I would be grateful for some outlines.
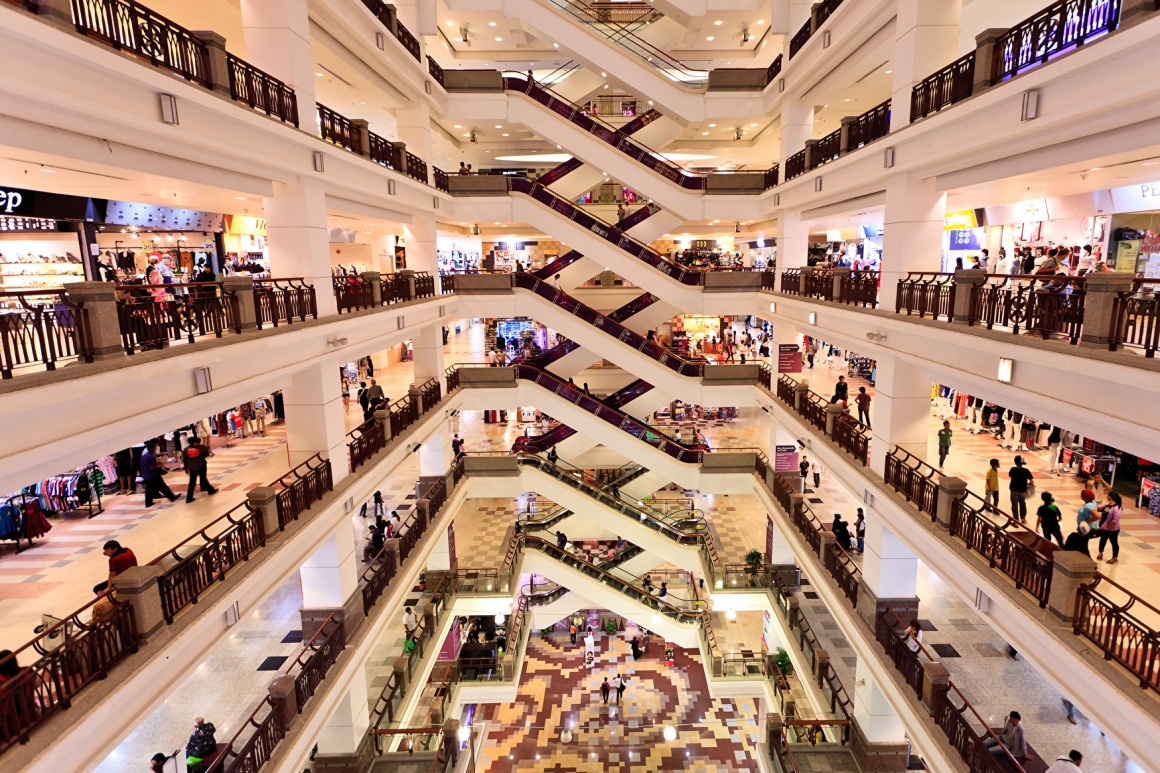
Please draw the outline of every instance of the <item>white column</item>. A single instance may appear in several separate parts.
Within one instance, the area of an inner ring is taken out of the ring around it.
[[[354,526],[345,523],[319,547],[303,564],[300,569],[303,609],[333,609],[342,608],[346,602],[357,590],[359,574],[356,550],[357,543]]]
[[[809,221],[802,220],[800,212],[781,212],[778,217],[778,243],[776,273],[776,281],[777,291],[781,291],[782,272],[788,269],[803,267],[807,262]]]
[[[787,59],[788,53],[789,39],[803,26],[805,22],[811,18],[812,7],[815,3],[814,0],[789,0],[788,18],[789,22],[786,41],[785,42]]]
[[[352,678],[349,688],[339,701],[331,716],[317,738],[317,752],[324,754],[335,754],[350,755],[356,753],[369,727],[370,721],[368,688],[365,668],[357,668]]]
[[[438,278],[437,237],[437,232],[435,219],[433,215],[416,215],[414,223],[404,225],[406,264],[408,269],[419,272],[427,272]]]
[[[886,455],[897,445],[925,460],[929,434],[930,398],[931,381],[921,375],[918,368],[888,354],[877,359],[877,377],[873,402],[873,423],[870,459],[871,469],[879,475],[884,475]]]
[[[320,317],[338,314],[330,270],[329,239],[325,194],[321,181],[305,180],[298,183],[274,183],[274,196],[264,199],[272,272],[275,277],[302,277],[314,285]]]
[[[445,392],[446,388],[445,379],[445,362],[441,323],[435,323],[420,329],[412,338],[414,377],[414,384],[419,385],[433,378],[438,379]]]
[[[432,435],[422,442],[419,450],[420,476],[441,476],[446,474],[450,466],[451,460],[451,435],[448,422],[443,420]]]
[[[394,273],[394,257],[395,237],[391,235],[374,235],[370,239],[371,253],[368,269],[372,271],[378,271],[382,274]]]
[[[899,0],[895,27],[896,33],[891,62],[892,72],[892,89],[891,132],[909,125],[912,86],[951,62],[957,49],[962,6],[962,0]]]
[[[287,442],[291,466],[295,466],[316,453],[321,453],[330,459],[334,483],[349,475],[349,457],[346,441],[344,411],[341,399],[341,387],[336,368],[328,364],[311,366],[294,374],[289,384],[283,391],[286,414]]]
[[[770,560],[770,566],[791,566],[797,563],[795,554],[790,543],[775,521],[773,532],[772,549]]]
[[[417,103],[414,108],[401,109],[396,112],[397,129],[399,140],[404,143],[409,151],[430,164],[431,158],[432,135],[430,110],[426,103]]]
[[[777,445],[787,446],[792,444],[796,449],[796,440],[794,435],[781,423],[776,419],[775,414],[771,411],[769,415],[768,455],[771,465],[775,465],[775,450]]]
[[[441,538],[437,540],[426,562],[426,571],[441,571],[445,572],[451,570],[450,555],[449,536],[446,529]]]
[[[884,526],[883,519],[871,511],[866,520],[865,552],[863,558],[862,576],[865,585],[877,599],[912,599],[916,597],[918,559],[899,539],[896,535]]]
[[[785,177],[785,160],[805,148],[805,141],[813,138],[814,125],[814,106],[804,98],[787,96],[783,102],[780,135],[781,178]],[[779,238],[779,247],[778,256],[780,265],[781,251]]]
[[[315,134],[315,69],[311,47],[307,0],[240,0],[247,59],[250,63],[285,82],[295,90],[301,127],[310,134]]]
[[[878,684],[868,662],[859,657],[856,669],[856,682],[854,700],[854,711],[855,719],[869,743],[902,742],[906,740],[904,725]]]
[[[895,301],[898,281],[911,271],[939,271],[941,263],[943,228],[946,209],[946,194],[937,191],[934,178],[921,179],[904,174],[887,179],[886,186],[880,296],[884,307],[892,307]]]

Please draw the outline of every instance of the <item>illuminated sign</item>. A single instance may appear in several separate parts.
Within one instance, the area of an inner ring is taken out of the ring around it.
[[[975,210],[971,209],[963,210],[946,213],[944,217],[944,230],[959,230],[979,227],[978,221]]]

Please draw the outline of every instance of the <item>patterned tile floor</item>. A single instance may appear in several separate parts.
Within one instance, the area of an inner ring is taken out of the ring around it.
[[[729,771],[758,769],[753,756],[757,741],[756,708],[752,700],[711,700],[698,652],[677,648],[675,667],[663,664],[663,649],[654,645],[642,659],[633,662],[628,642],[631,632],[615,637],[597,634],[597,666],[587,670],[583,665],[583,646],[570,644],[566,634],[556,633],[546,639],[534,636],[529,641],[525,669],[515,704],[488,707],[488,734],[477,759],[478,769],[490,773],[549,770],[560,773],[610,771]],[[629,680],[620,705],[604,705],[599,689],[602,679],[619,673]],[[672,725],[679,731],[675,742],[664,742],[662,735],[664,725]],[[560,732],[570,730],[573,737],[565,743]]]

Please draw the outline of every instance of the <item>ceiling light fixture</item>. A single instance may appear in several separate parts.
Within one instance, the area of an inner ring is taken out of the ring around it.
[[[711,123],[707,125],[711,128],[716,128],[717,125],[715,123]]]
[[[495,22],[489,22],[488,25],[489,27],[493,27],[497,26]]]
[[[715,37],[711,36],[707,36],[706,39],[706,41],[713,41]]]
[[[763,20],[758,20],[754,23],[759,26],[761,25],[764,25],[765,21]]]
[[[504,38],[500,37],[495,37],[495,41],[498,42],[502,42]]]
[[[721,26],[723,23],[723,21],[721,20],[717,20],[713,22],[715,26]]]
[[[445,22],[446,26],[454,26],[454,22],[450,20],[449,20]]]

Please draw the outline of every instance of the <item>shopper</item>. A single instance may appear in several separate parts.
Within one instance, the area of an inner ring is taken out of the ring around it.
[[[1046,771],[1046,773],[1083,773],[1079,766],[1083,758],[1082,754],[1076,750],[1071,750],[1066,757],[1062,756],[1057,759]]]
[[[807,354],[808,366],[811,370],[814,368],[815,358],[819,350],[819,346],[815,340],[811,339],[811,341],[807,348]]]
[[[1016,455],[1013,460],[1015,466],[1009,470],[1009,492],[1013,517],[1021,521],[1026,521],[1027,515],[1026,501],[1030,488],[1033,483],[1033,475],[1024,465],[1024,460],[1022,456]]]
[[[1000,493],[999,482],[999,467],[1000,463],[999,459],[994,458],[989,461],[989,467],[986,474],[985,487],[985,502],[989,508],[998,511]]]
[[[1100,509],[1102,515],[1099,525],[1100,540],[1097,561],[1104,561],[1104,548],[1109,540],[1112,545],[1112,558],[1107,561],[1108,565],[1118,563],[1119,547],[1118,541],[1122,511],[1122,498],[1118,492],[1109,491],[1106,502]]]
[[[403,618],[403,625],[405,633],[406,642],[410,642],[415,638],[415,634],[418,627],[418,619],[412,607],[408,607],[405,611]]]
[[[1024,727],[1022,726],[1020,713],[1012,710],[998,738],[988,736],[984,741],[984,747],[995,757],[1001,759],[1005,758],[1008,752],[1018,760],[1027,758],[1028,751]]]
[[[156,454],[157,445],[155,441],[148,441],[140,459],[140,469],[145,491],[145,507],[151,507],[155,498],[163,495],[172,502],[178,498],[169,488],[162,477],[163,469],[157,459]]]
[[[217,493],[217,489],[208,482],[207,467],[208,448],[197,439],[182,452],[184,468],[189,475],[186,500],[187,504],[194,501],[195,484],[200,484],[201,491],[211,496]]]
[[[262,437],[266,437],[266,418],[268,412],[266,402],[264,398],[260,398],[254,401],[253,406],[254,418],[256,430]]]
[[[834,393],[835,397],[844,402],[848,402],[848,390],[849,386],[847,382],[845,381],[844,376],[839,376],[838,381],[835,385],[835,391]]]
[[[194,730],[189,739],[186,746],[186,763],[191,770],[200,765],[214,754],[217,744],[215,737],[216,729],[212,723],[208,723],[201,717],[197,717],[194,721]]]
[[[384,529],[377,524],[370,526],[366,539],[367,543],[364,547],[363,556],[363,562],[371,562],[382,550],[385,545]]]
[[[864,513],[862,508],[857,509],[855,528],[855,532],[857,539],[857,549],[860,554],[864,553],[864,549],[866,528],[866,522]]]
[[[367,390],[368,399],[371,405],[374,405],[381,401],[386,401],[386,396],[382,387],[378,385],[376,379],[370,377],[370,385]]]
[[[860,422],[866,425],[867,429],[871,427],[869,410],[871,402],[871,398],[865,387],[859,387],[859,393],[855,398],[858,411],[858,417]]]
[[[136,489],[135,483],[136,479],[136,475],[133,468],[132,453],[132,449],[124,449],[114,454],[114,463],[116,472],[118,479],[118,489],[120,494],[128,494],[135,493]]]
[[[160,752],[154,754],[150,761],[149,773],[165,773],[165,767],[170,757]]]
[[[604,677],[602,684],[600,686],[600,691],[602,695],[603,703],[607,704],[610,696],[611,688],[608,678]]]
[[[811,466],[806,455],[803,454],[799,463],[799,467],[800,475],[803,480],[803,485],[809,472]]]
[[[844,550],[848,552],[852,549],[851,538],[847,522],[842,519],[840,513],[835,513],[831,528],[831,533],[835,536],[837,544]]]
[[[458,433],[455,433],[452,440],[452,449],[454,458],[457,462],[464,454],[464,441],[459,437]]]
[[[810,463],[810,470],[815,488],[820,488],[820,480],[822,472],[822,467],[816,459]]]
[[[1099,516],[1097,509],[1095,493],[1089,489],[1085,489],[1080,493],[1081,499],[1084,503],[1079,509],[1077,516],[1077,531],[1085,536],[1089,533],[1094,533],[1099,520]]]
[[[565,534],[562,530],[558,530],[556,534],[556,542],[557,546],[561,551],[565,548],[567,544],[567,538]]]
[[[903,636],[906,641],[907,648],[913,653],[918,653],[921,647],[923,629],[918,619],[912,619],[908,628],[904,629]]]
[[[616,688],[616,702],[619,706],[620,703],[627,684],[627,680],[625,677],[618,673],[613,683]]]
[[[561,291],[561,281],[560,283],[561,275],[559,274],[555,274],[552,281],[552,287],[557,291]]]
[[[1062,516],[1060,510],[1054,503],[1053,497],[1050,492],[1042,492],[1041,496],[1042,504],[1037,511],[1036,531],[1042,529],[1043,537],[1049,541],[1054,536],[1060,547],[1065,547],[1060,527],[1060,523]]]
[[[937,432],[939,458],[938,465],[941,470],[949,453],[952,443],[953,432],[948,421],[944,421],[941,429]]]

